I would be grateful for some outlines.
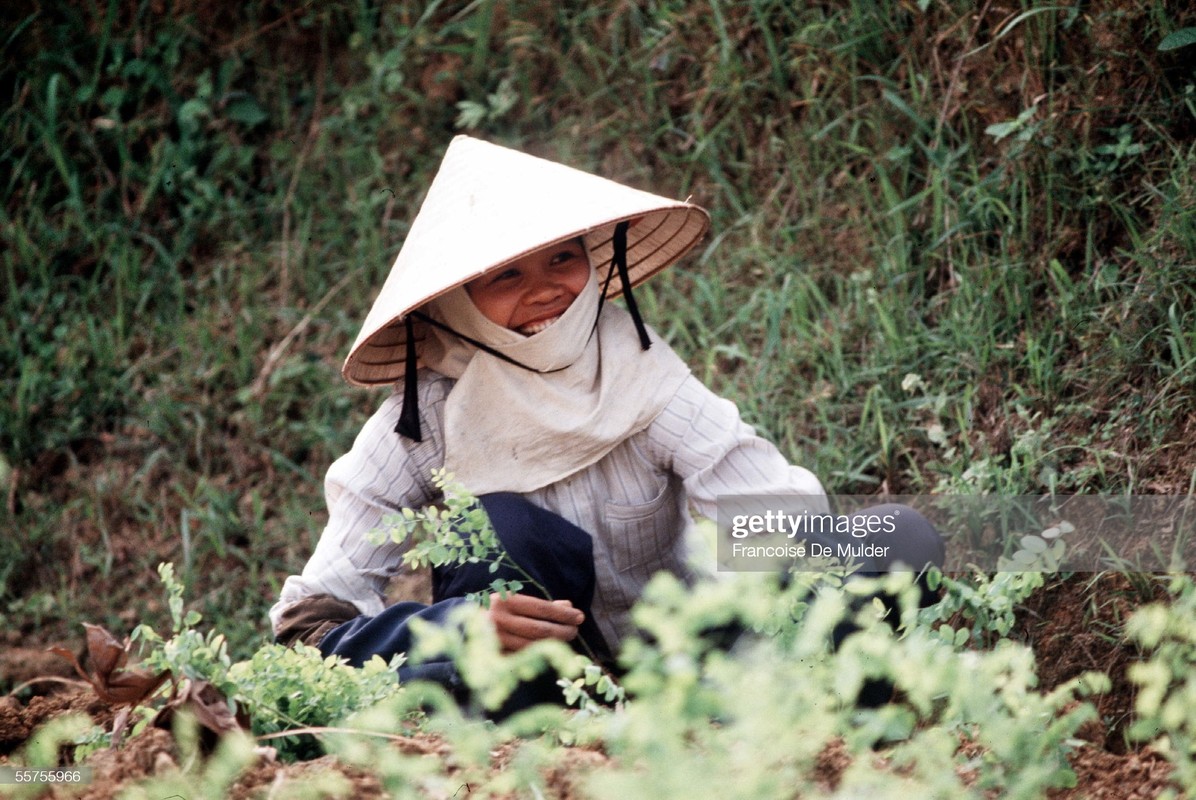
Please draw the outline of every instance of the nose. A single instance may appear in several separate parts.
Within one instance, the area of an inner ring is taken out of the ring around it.
[[[548,275],[542,275],[529,289],[525,296],[525,300],[528,304],[537,305],[550,303],[560,298],[566,291],[563,281],[558,280]]]

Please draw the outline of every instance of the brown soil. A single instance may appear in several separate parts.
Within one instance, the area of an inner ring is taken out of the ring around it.
[[[1052,800],[1144,800],[1157,797],[1167,789],[1171,767],[1161,756],[1148,749],[1117,754],[1091,747],[1078,750],[1072,755],[1070,761],[1077,776],[1077,786],[1073,789],[1051,793]]]
[[[5,756],[24,743],[34,729],[43,723],[57,716],[74,712],[91,715],[100,725],[110,725],[114,716],[114,712],[89,689],[74,688],[69,691],[60,692],[44,696],[35,696],[24,705],[11,695],[0,698],[0,756]]]
[[[1118,632],[1135,606],[1165,599],[1164,585],[1149,576],[1142,576],[1137,583],[1124,574],[1110,573],[1096,576],[1079,574],[1047,586],[1033,595],[1020,611],[1018,623],[1011,635],[1030,645],[1035,651],[1041,690],[1049,690],[1088,671],[1097,671],[1108,675],[1112,684],[1110,691],[1091,699],[1101,718],[1081,729],[1081,735],[1089,742],[1112,754],[1125,755],[1135,743],[1127,741],[1127,731],[1133,712],[1135,689],[1127,676],[1127,668],[1139,655],[1134,647],[1122,642]]]
[[[179,769],[179,753],[171,733],[165,729],[151,728],[116,747],[99,750],[84,762],[92,768],[91,782],[81,788],[50,787],[41,798],[73,798],[77,800],[106,800],[116,797],[134,783],[151,777],[168,775]],[[367,771],[340,763],[330,755],[304,762],[287,764],[275,761],[266,747],[257,764],[243,771],[226,795],[231,800],[289,796],[288,789],[303,786],[322,773],[334,773],[343,788],[341,796],[366,799],[389,797],[378,778]],[[10,754],[27,739],[34,728],[65,712],[89,713],[98,724],[110,726],[114,713],[88,689],[69,689],[48,697],[36,696],[25,706],[10,696],[0,699],[0,765],[10,764]],[[548,796],[560,800],[581,798],[579,783],[587,770],[607,763],[605,754],[586,748],[563,749],[559,763],[544,775]],[[395,745],[402,751],[442,759],[448,755],[447,745],[432,736],[415,736]],[[493,753],[493,768],[500,771],[513,757],[518,745],[506,745]]]

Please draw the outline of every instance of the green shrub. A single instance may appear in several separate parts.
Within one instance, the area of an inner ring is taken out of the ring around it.
[[[1149,742],[1166,755],[1175,767],[1174,781],[1180,788],[1196,786],[1196,584],[1191,575],[1173,576],[1169,590],[1171,596],[1167,604],[1151,604],[1136,610],[1127,622],[1126,637],[1143,648],[1145,657],[1129,667],[1129,678],[1139,687],[1135,702],[1136,719],[1130,730],[1132,736]]]
[[[261,648],[248,660],[234,663],[228,671],[228,682],[236,687],[231,699],[250,717],[252,734],[258,737],[297,728],[336,726],[355,713],[393,696],[401,690],[396,672],[403,659],[398,656],[389,663],[376,656],[359,669],[347,666],[342,658],[322,656],[318,650],[299,644],[290,648],[272,643]],[[267,742],[276,747],[284,760],[312,758],[324,751],[318,740],[309,734],[305,736],[270,737]]]

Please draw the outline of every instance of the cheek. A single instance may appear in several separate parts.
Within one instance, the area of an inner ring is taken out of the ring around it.
[[[492,322],[506,327],[514,306],[505,293],[490,289],[470,293],[473,303],[480,313]]]
[[[573,295],[575,297],[583,291],[588,283],[590,271],[587,263],[584,267],[577,270],[571,274],[567,284]]]

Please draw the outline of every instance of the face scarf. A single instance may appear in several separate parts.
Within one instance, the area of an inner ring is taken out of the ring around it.
[[[462,286],[426,304],[424,313],[450,330],[431,325],[422,355],[425,366],[457,380],[447,398],[444,415],[445,467],[465,488],[477,495],[500,491],[524,493],[552,484],[596,463],[624,440],[647,427],[658,416],[690,372],[684,362],[654,334],[654,347],[642,349],[638,327],[625,309],[600,301],[602,290],[592,267],[588,283],[560,319],[543,331],[529,337],[491,322],[476,307]],[[495,352],[483,351],[456,333],[482,343]]]

